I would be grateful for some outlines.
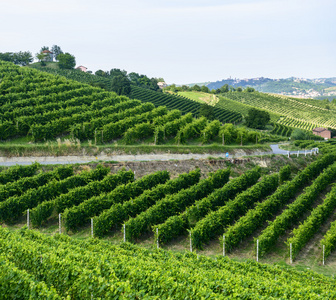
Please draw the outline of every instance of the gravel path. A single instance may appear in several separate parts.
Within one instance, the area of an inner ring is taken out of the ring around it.
[[[0,157],[0,165],[5,166],[10,166],[18,164],[21,165],[28,165],[33,163],[38,162],[42,164],[62,164],[85,163],[95,161],[116,161],[120,162],[133,161],[166,161],[173,160],[206,159],[210,157],[217,158],[234,158],[250,156],[254,156],[272,154],[277,154],[288,155],[288,151],[283,150],[279,149],[278,145],[270,145],[273,151],[267,152],[263,152],[257,151],[253,153],[248,155],[242,151],[241,153],[233,155],[229,153],[211,154],[150,154],[128,155],[116,155],[82,156],[65,156],[29,157],[13,157],[9,158],[5,157]],[[292,152],[291,151],[291,155],[299,153],[298,151]],[[299,152],[304,155],[305,151],[300,151]]]

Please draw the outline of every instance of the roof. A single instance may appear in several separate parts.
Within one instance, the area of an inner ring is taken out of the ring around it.
[[[48,50],[44,50],[44,51],[41,52],[43,53],[47,53],[51,54],[53,53]]]
[[[81,65],[76,68],[76,69],[80,68],[84,68],[87,69],[87,67]]]
[[[318,127],[314,129],[313,130],[313,131],[320,132],[326,131],[327,129],[326,128]]]

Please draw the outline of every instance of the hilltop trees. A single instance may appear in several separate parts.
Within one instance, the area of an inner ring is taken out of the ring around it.
[[[10,52],[0,53],[0,60],[11,62],[12,62],[17,65],[25,66],[32,62],[33,61],[33,57],[31,52],[27,51],[20,51],[20,52],[13,53],[15,52]]]
[[[58,60],[58,55],[63,54],[63,52],[59,46],[57,45],[53,45],[51,49],[51,51],[53,54],[53,56],[55,60]]]
[[[131,91],[131,84],[129,79],[125,76],[121,75],[117,75],[112,78],[111,87],[112,91],[116,92],[119,95],[129,95]]]
[[[62,53],[58,55],[59,64],[59,68],[62,69],[73,69],[75,67],[76,63],[75,57],[69,53]]]

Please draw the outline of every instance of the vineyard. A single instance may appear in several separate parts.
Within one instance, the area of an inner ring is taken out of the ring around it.
[[[106,242],[94,239],[83,241],[70,238],[64,235],[58,235],[51,237],[30,230],[24,229],[17,232],[10,232],[5,229],[0,229],[1,270],[0,275],[1,282],[0,287],[2,298],[57,299],[139,299],[147,298],[174,299],[226,299],[230,298],[263,299],[278,298],[285,294],[292,299],[331,299],[336,297],[334,280],[313,272],[308,272],[303,273],[279,267],[264,265],[251,261],[244,263],[238,262],[219,256],[214,259],[192,253],[181,254],[160,250],[148,250],[126,243],[116,246]]]
[[[331,299],[335,297],[336,280],[310,271],[300,272],[290,268],[260,264],[254,261],[238,262],[227,258],[238,248],[244,245],[242,241],[254,237],[253,255],[263,259],[273,252],[280,239],[288,251],[287,257],[294,261],[323,225],[323,238],[319,241],[319,259],[331,263],[336,244],[335,218],[336,206],[336,190],[334,185],[336,170],[336,154],[325,154],[319,156],[296,174],[287,163],[276,172],[269,173],[258,166],[235,175],[231,168],[220,168],[211,173],[203,174],[197,169],[172,177],[168,171],[159,171],[136,178],[133,171],[122,169],[111,172],[110,168],[102,165],[82,166],[78,165],[60,166],[46,168],[36,163],[32,165],[11,167],[0,172],[0,221],[3,225],[0,229],[1,282],[0,287],[1,295],[7,299],[12,297],[41,299],[112,298],[142,298],[152,296],[163,298],[224,299],[237,296],[242,297],[267,299],[280,297],[285,293],[291,298],[316,299]],[[210,242],[218,244],[222,250],[213,258],[199,254],[208,247]],[[45,228],[54,223],[59,224],[56,235],[50,237],[31,228]],[[189,247],[182,253],[164,250],[176,242],[181,243],[186,238]],[[67,235],[87,230],[93,238],[82,240]],[[9,230],[4,227],[23,223],[28,225],[19,230]],[[133,243],[146,244],[148,240],[153,244],[146,249]]]
[[[144,102],[150,102],[157,106],[163,105],[170,109],[176,109],[180,110],[184,114],[192,112],[193,116],[198,116],[201,104],[186,97],[164,93],[160,93],[135,86],[132,86],[132,92],[130,96],[131,98],[138,99]],[[214,112],[215,118],[224,123],[237,123],[241,122],[242,118],[241,114],[233,111],[233,110],[220,107],[215,107]]]
[[[238,130],[232,140],[223,140],[223,132],[227,128],[220,122],[239,122],[242,115],[221,109],[215,109],[215,114],[219,120],[210,121],[203,117],[196,118],[200,104],[183,98],[134,87],[139,93],[136,97],[143,101],[136,100],[97,88],[82,83],[28,68],[21,68],[12,64],[3,62],[0,66],[1,81],[0,86],[0,139],[4,141],[22,138],[35,142],[54,141],[61,138],[81,142],[97,145],[113,143],[117,142],[124,145],[144,142],[152,145],[165,144],[185,144],[192,143],[207,144],[215,142],[224,144],[237,143],[254,143],[263,141],[278,141],[279,137],[252,131]]]
[[[115,234],[117,228],[121,229],[127,241],[132,242],[140,241],[152,232],[156,241],[162,246],[181,236],[190,236],[191,246],[195,249],[203,249],[211,241],[225,237],[226,250],[228,253],[240,244],[241,240],[253,235],[257,230],[265,228],[259,237],[260,256],[272,247],[276,242],[279,236],[298,222],[302,222],[307,213],[314,208],[319,195],[330,187],[336,177],[335,154],[325,154],[295,175],[287,165],[281,168],[278,173],[264,175],[262,168],[256,167],[232,179],[230,169],[220,169],[201,179],[200,169],[181,174],[176,178],[171,178],[168,171],[159,171],[145,176],[136,180],[132,171],[121,170],[114,174],[110,174],[110,169],[99,165],[94,169],[75,173],[72,166],[58,167],[48,172],[42,172],[40,164],[24,167],[14,167],[0,173],[0,179],[3,183],[0,190],[0,223],[14,224],[29,212],[30,224],[35,227],[44,226],[61,214],[63,225],[67,232],[76,232],[90,225],[92,220],[94,225],[92,234],[96,237],[103,237]],[[319,225],[336,210],[336,205],[333,201],[335,192],[332,188],[330,193],[325,195],[325,205],[320,208],[323,212],[323,219],[319,221]],[[300,242],[294,240],[298,229],[294,229],[293,236],[288,238],[288,244],[298,245],[302,248],[310,239]],[[266,221],[273,220],[274,216],[278,217],[264,228]],[[293,248],[293,257],[300,251]],[[315,231],[320,227],[314,226]]]
[[[222,107],[228,109],[233,109],[237,103],[235,111],[240,112],[245,116],[249,107],[259,108],[267,111],[270,113],[272,121],[276,121],[281,124],[288,126],[309,130],[316,127],[325,127],[336,128],[336,107],[331,103],[327,109],[325,103],[317,100],[307,99],[301,99],[291,98],[279,95],[270,94],[255,92],[250,93],[242,92],[231,92],[223,94],[220,101],[215,105],[218,107]]]
[[[185,97],[181,97],[174,95],[157,92],[136,86],[137,85],[132,85],[130,98],[139,100],[143,102],[148,102],[153,103],[156,107],[161,106],[166,106],[170,110],[179,109],[183,114],[192,113],[194,117],[198,116],[200,107],[200,104]],[[60,75],[72,80],[92,85],[103,85],[107,90],[111,90],[111,80],[101,76],[97,76],[76,70],[66,70],[47,68],[43,68],[44,71],[54,75]],[[239,123],[242,119],[241,114],[233,111],[234,110],[216,107],[214,112],[216,119],[220,120],[222,123],[233,122]],[[38,68],[39,70],[43,69]]]

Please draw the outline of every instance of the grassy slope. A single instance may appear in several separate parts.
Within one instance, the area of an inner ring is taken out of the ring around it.
[[[178,92],[178,94],[185,97],[198,102],[201,103],[207,103],[208,105],[215,106],[218,102],[219,100],[217,96],[213,94],[206,93],[193,91],[188,91],[186,92]]]

